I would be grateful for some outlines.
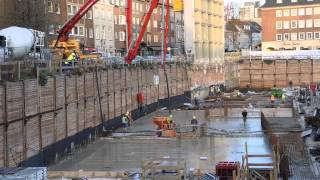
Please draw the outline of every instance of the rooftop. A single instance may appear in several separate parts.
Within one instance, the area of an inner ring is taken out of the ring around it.
[[[266,0],[265,4],[260,8],[268,8],[277,7],[294,6],[307,5],[320,4],[320,0],[297,0],[297,2],[292,2],[292,0],[282,0],[282,3],[277,3],[277,0]]]

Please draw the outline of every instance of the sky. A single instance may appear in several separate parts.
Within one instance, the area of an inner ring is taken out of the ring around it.
[[[226,3],[231,2],[235,5],[240,6],[241,3],[248,1],[255,1],[253,0],[225,0],[225,4],[228,4]],[[266,1],[264,0],[259,0],[261,1],[261,5]]]

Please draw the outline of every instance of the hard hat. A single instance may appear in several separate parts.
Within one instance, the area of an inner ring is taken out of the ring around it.
[[[126,112],[126,115],[129,115],[129,112]]]
[[[196,119],[196,116],[193,116],[193,119]]]
[[[173,116],[174,115],[170,114],[169,117],[172,118]]]

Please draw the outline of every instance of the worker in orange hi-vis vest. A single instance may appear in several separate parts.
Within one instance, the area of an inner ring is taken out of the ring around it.
[[[273,104],[275,101],[275,96],[273,95],[271,95],[271,103]]]

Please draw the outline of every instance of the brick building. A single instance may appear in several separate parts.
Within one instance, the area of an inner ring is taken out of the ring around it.
[[[303,50],[320,49],[320,0],[266,0],[266,3],[261,7],[262,29],[262,50]]]

